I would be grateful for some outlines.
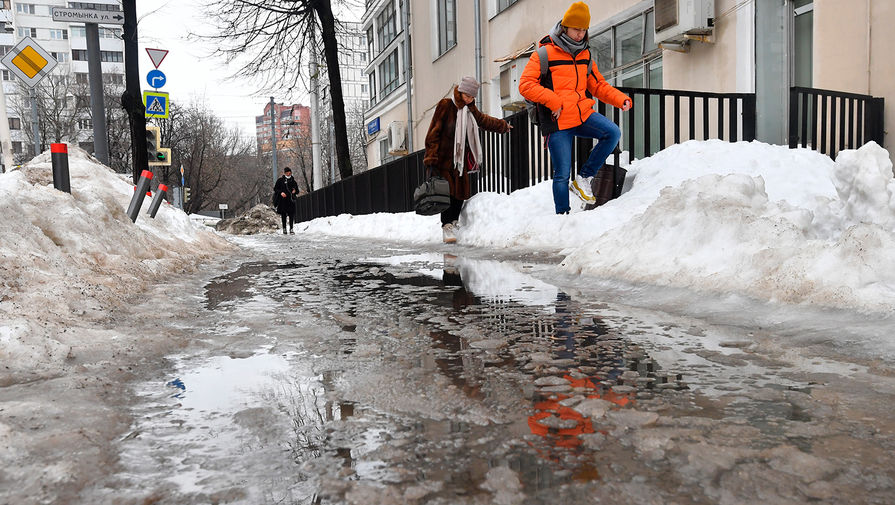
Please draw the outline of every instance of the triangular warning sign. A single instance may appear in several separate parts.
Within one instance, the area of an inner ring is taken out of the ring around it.
[[[151,113],[156,114],[164,114],[165,110],[164,106],[161,102],[157,97],[153,97],[146,110]]]
[[[146,48],[146,51],[148,54],[152,63],[156,69],[158,68],[168,53],[168,50],[160,49]]]

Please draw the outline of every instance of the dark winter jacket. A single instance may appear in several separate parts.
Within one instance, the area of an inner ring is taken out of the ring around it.
[[[425,149],[424,164],[428,167],[433,167],[435,173],[449,181],[452,197],[461,200],[467,200],[471,195],[470,175],[465,170],[462,176],[454,167],[453,152],[455,129],[458,109],[468,105],[479,128],[489,131],[504,133],[510,129],[506,121],[489,116],[479,111],[474,102],[466,105],[455,87],[453,93],[453,98],[443,98],[437,105],[425,139]],[[466,149],[470,149],[467,143]]]
[[[293,214],[295,209],[293,201],[298,192],[298,185],[294,178],[287,179],[285,176],[282,176],[276,181],[273,192],[273,204],[278,214],[287,215]],[[281,193],[285,193],[287,197],[283,199]]]

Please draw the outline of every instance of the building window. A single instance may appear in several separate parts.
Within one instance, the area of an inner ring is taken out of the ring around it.
[[[518,0],[496,0],[497,13],[499,13],[506,9],[510,6],[514,4]]]
[[[123,62],[123,53],[119,51],[100,51],[101,59],[102,62]],[[72,49],[72,59],[75,61],[88,61],[87,50],[77,49]]]
[[[16,12],[20,14],[35,14],[35,4],[17,3],[16,6]]]
[[[101,4],[85,2],[68,2],[69,7],[75,9],[101,10],[106,11],[120,11],[121,9],[119,5],[115,4]]]
[[[37,38],[37,28],[18,27],[18,33],[19,37],[26,37]]]
[[[85,109],[90,107],[90,100],[89,96],[78,95],[74,97],[75,99],[75,108],[81,108]]]
[[[9,129],[12,130],[20,130],[21,128],[21,118],[11,117],[9,119],[8,117],[9,125]]]
[[[62,63],[68,62],[70,60],[69,53],[65,52],[51,52],[51,54],[56,61]]]
[[[7,70],[3,69],[5,70],[2,70],[2,80],[5,81],[10,81],[12,80],[11,73]]]
[[[68,31],[64,29],[50,29],[50,39],[57,40],[68,40]]]
[[[11,9],[11,0],[4,0],[0,1],[0,9],[9,10]]]
[[[12,48],[12,46],[6,45],[0,45],[0,57],[5,56]]]
[[[369,81],[370,97],[370,102],[371,106],[375,104],[377,100],[376,88],[375,83],[375,72],[371,72],[368,77]]]
[[[398,58],[398,52],[396,48],[394,51],[379,64],[378,71],[380,86],[380,100],[396,89],[399,85]]]
[[[103,82],[106,84],[124,84],[124,76],[121,74],[102,74]]]
[[[77,121],[79,130],[89,130],[93,128],[92,121],[92,120],[88,118],[89,119],[80,119]]]
[[[610,83],[618,86],[641,87],[661,87],[661,52],[654,40],[653,32],[654,14],[651,8],[616,25],[599,27],[589,39],[589,48],[600,72]],[[658,68],[660,73],[657,81],[655,72]]]
[[[374,48],[373,29],[372,24],[367,30],[367,42],[368,60],[372,62],[374,55]]]
[[[13,141],[12,144],[12,150],[14,154],[22,154],[23,151],[22,146],[22,142],[20,141]]]
[[[456,10],[456,0],[437,0],[438,46],[438,55],[440,56],[456,45],[457,41]]]
[[[86,38],[86,28],[83,26],[71,26],[70,28],[71,32],[71,36],[74,38]]]
[[[384,50],[388,44],[397,36],[396,23],[396,15],[394,3],[389,1],[383,11],[379,13],[376,19],[377,23],[377,34],[380,51]]]

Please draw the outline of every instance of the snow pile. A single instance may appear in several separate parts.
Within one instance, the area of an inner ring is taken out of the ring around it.
[[[840,152],[836,162],[817,152],[755,142],[730,143],[713,140],[685,142],[629,165],[624,195],[592,211],[573,210],[567,217],[553,214],[551,180],[507,195],[480,192],[468,201],[461,216],[458,243],[464,245],[561,251],[566,257],[560,267],[572,273],[721,293],[738,293],[762,299],[873,311],[891,311],[895,306],[895,263],[887,259],[895,245],[895,181],[887,151],[872,142],[857,150]],[[322,218],[300,227],[307,232],[437,243],[441,241],[438,216],[423,217],[408,213]]]
[[[196,266],[199,262],[233,247],[221,237],[192,223],[186,214],[164,203],[154,220],[147,213],[151,199],[146,197],[136,223],[132,223],[126,213],[134,188],[125,176],[116,174],[80,149],[72,147],[69,157],[71,195],[53,189],[50,153],[39,155],[20,170],[0,175],[0,254],[4,260],[0,264],[0,356],[3,362],[33,373],[52,369],[52,365],[71,353],[74,346],[91,344],[74,337],[70,327],[86,320],[96,321],[106,316],[108,310],[122,305],[128,298],[151,284]]]
[[[269,233],[278,231],[281,224],[281,220],[279,216],[272,207],[266,204],[258,204],[250,209],[244,214],[235,218],[219,220],[215,225],[215,230],[236,235],[251,235],[261,233]]]

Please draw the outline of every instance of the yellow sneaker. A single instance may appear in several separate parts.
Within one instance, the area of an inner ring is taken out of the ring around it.
[[[570,189],[585,203],[594,203],[597,201],[593,195],[591,185],[592,181],[592,177],[586,178],[578,175],[570,185]]]

